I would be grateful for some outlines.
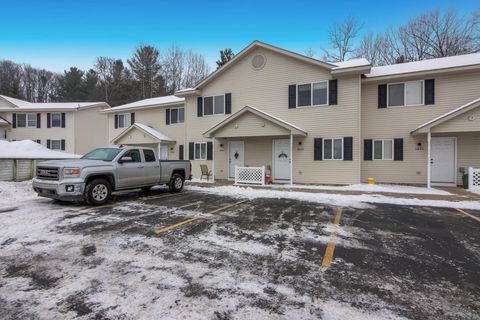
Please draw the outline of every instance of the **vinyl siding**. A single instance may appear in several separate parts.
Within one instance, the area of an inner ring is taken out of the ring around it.
[[[108,145],[107,136],[107,130],[106,115],[98,112],[103,109],[101,107],[97,107],[93,108],[83,109],[74,113],[75,119],[75,154],[84,154],[95,148],[107,146]]]
[[[250,113],[246,113],[241,116],[223,127],[215,132],[215,137],[238,137],[261,136],[268,136],[289,135],[290,131],[286,129],[260,117],[254,114]]]
[[[423,184],[427,183],[427,143],[425,134],[413,136],[409,133],[420,125],[479,97],[480,87],[480,74],[476,72],[465,72],[461,74],[435,75],[435,104],[431,105],[404,107],[396,107],[380,109],[377,107],[378,101],[378,85],[387,81],[362,83],[362,109],[361,113],[362,123],[362,139],[379,139],[404,138],[404,161],[377,160],[369,161],[363,161],[362,155],[362,181],[366,181],[370,176],[381,182]],[[427,75],[423,77],[414,77],[401,80],[429,79],[433,77]]]
[[[257,108],[299,127],[308,132],[308,137],[294,138],[293,170],[295,183],[313,183],[342,184],[355,183],[359,181],[359,114],[360,110],[359,101],[359,75],[354,75],[338,78],[338,106],[308,107],[292,109],[288,109],[288,85],[314,82],[332,79],[328,70],[275,53],[265,49],[257,49],[239,61],[223,74],[202,89],[201,96],[208,96],[228,93],[232,93],[232,114],[247,105]],[[354,136],[353,161],[313,161],[313,138],[318,137],[328,138]],[[196,124],[187,126],[187,140],[191,142],[208,141],[202,134],[225,118],[229,115],[220,115],[197,117],[197,97],[187,97],[186,102],[186,114],[187,122]],[[267,62],[263,69],[256,71],[250,65],[251,57],[259,52],[266,56]],[[221,161],[226,162],[226,156],[219,153],[215,148],[216,170],[217,177],[221,173],[217,169],[222,167]],[[193,175],[198,177],[200,170],[199,163],[193,162]],[[297,144],[302,141],[301,147]]]
[[[447,121],[436,126],[432,127],[431,132],[480,132],[480,107],[470,111],[453,118]]]

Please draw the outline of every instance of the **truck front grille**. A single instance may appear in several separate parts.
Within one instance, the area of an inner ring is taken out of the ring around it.
[[[49,180],[59,180],[59,170],[58,168],[38,167],[37,166],[36,174],[37,172],[37,177],[38,179]]]

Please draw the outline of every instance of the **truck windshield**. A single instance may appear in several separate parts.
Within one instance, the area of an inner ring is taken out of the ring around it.
[[[84,155],[81,159],[95,160],[99,160],[111,162],[122,150],[123,149],[113,148],[98,148]]]

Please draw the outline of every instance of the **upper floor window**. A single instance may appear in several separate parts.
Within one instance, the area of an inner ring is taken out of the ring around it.
[[[204,97],[203,106],[203,116],[212,115],[225,114],[225,95],[220,95],[216,96]]]
[[[130,126],[131,124],[131,115],[130,113],[127,113],[123,114],[119,114],[118,117],[118,127],[121,128],[126,128]]]
[[[37,126],[37,115],[34,113],[29,113],[27,114],[17,114],[16,117],[16,122],[17,120],[16,126],[22,128],[36,128]]]
[[[321,82],[311,83],[307,84],[303,84],[297,85],[297,107],[316,106],[322,106],[328,104],[328,81],[323,81]]]
[[[60,140],[51,140],[50,143],[50,149],[55,150],[62,150],[62,141]]]
[[[388,97],[387,101],[389,107],[401,106],[405,106],[424,105],[424,80],[418,80],[416,81],[411,81],[399,83],[388,84],[388,91],[387,93]]]
[[[180,107],[182,108],[176,108],[170,109],[170,124],[180,123],[184,123],[184,107]]]
[[[50,119],[51,123],[51,127],[61,127],[61,123],[62,119],[61,117],[61,113],[51,113],[51,117]]]

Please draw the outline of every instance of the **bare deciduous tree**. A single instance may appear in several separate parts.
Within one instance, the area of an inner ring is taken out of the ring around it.
[[[336,23],[328,30],[328,34],[330,49],[322,48],[324,55],[324,59],[331,62],[344,61],[348,58],[354,53],[355,49],[354,44],[354,40],[358,35],[359,32],[362,28],[362,26],[355,18],[351,17],[344,21]]]

